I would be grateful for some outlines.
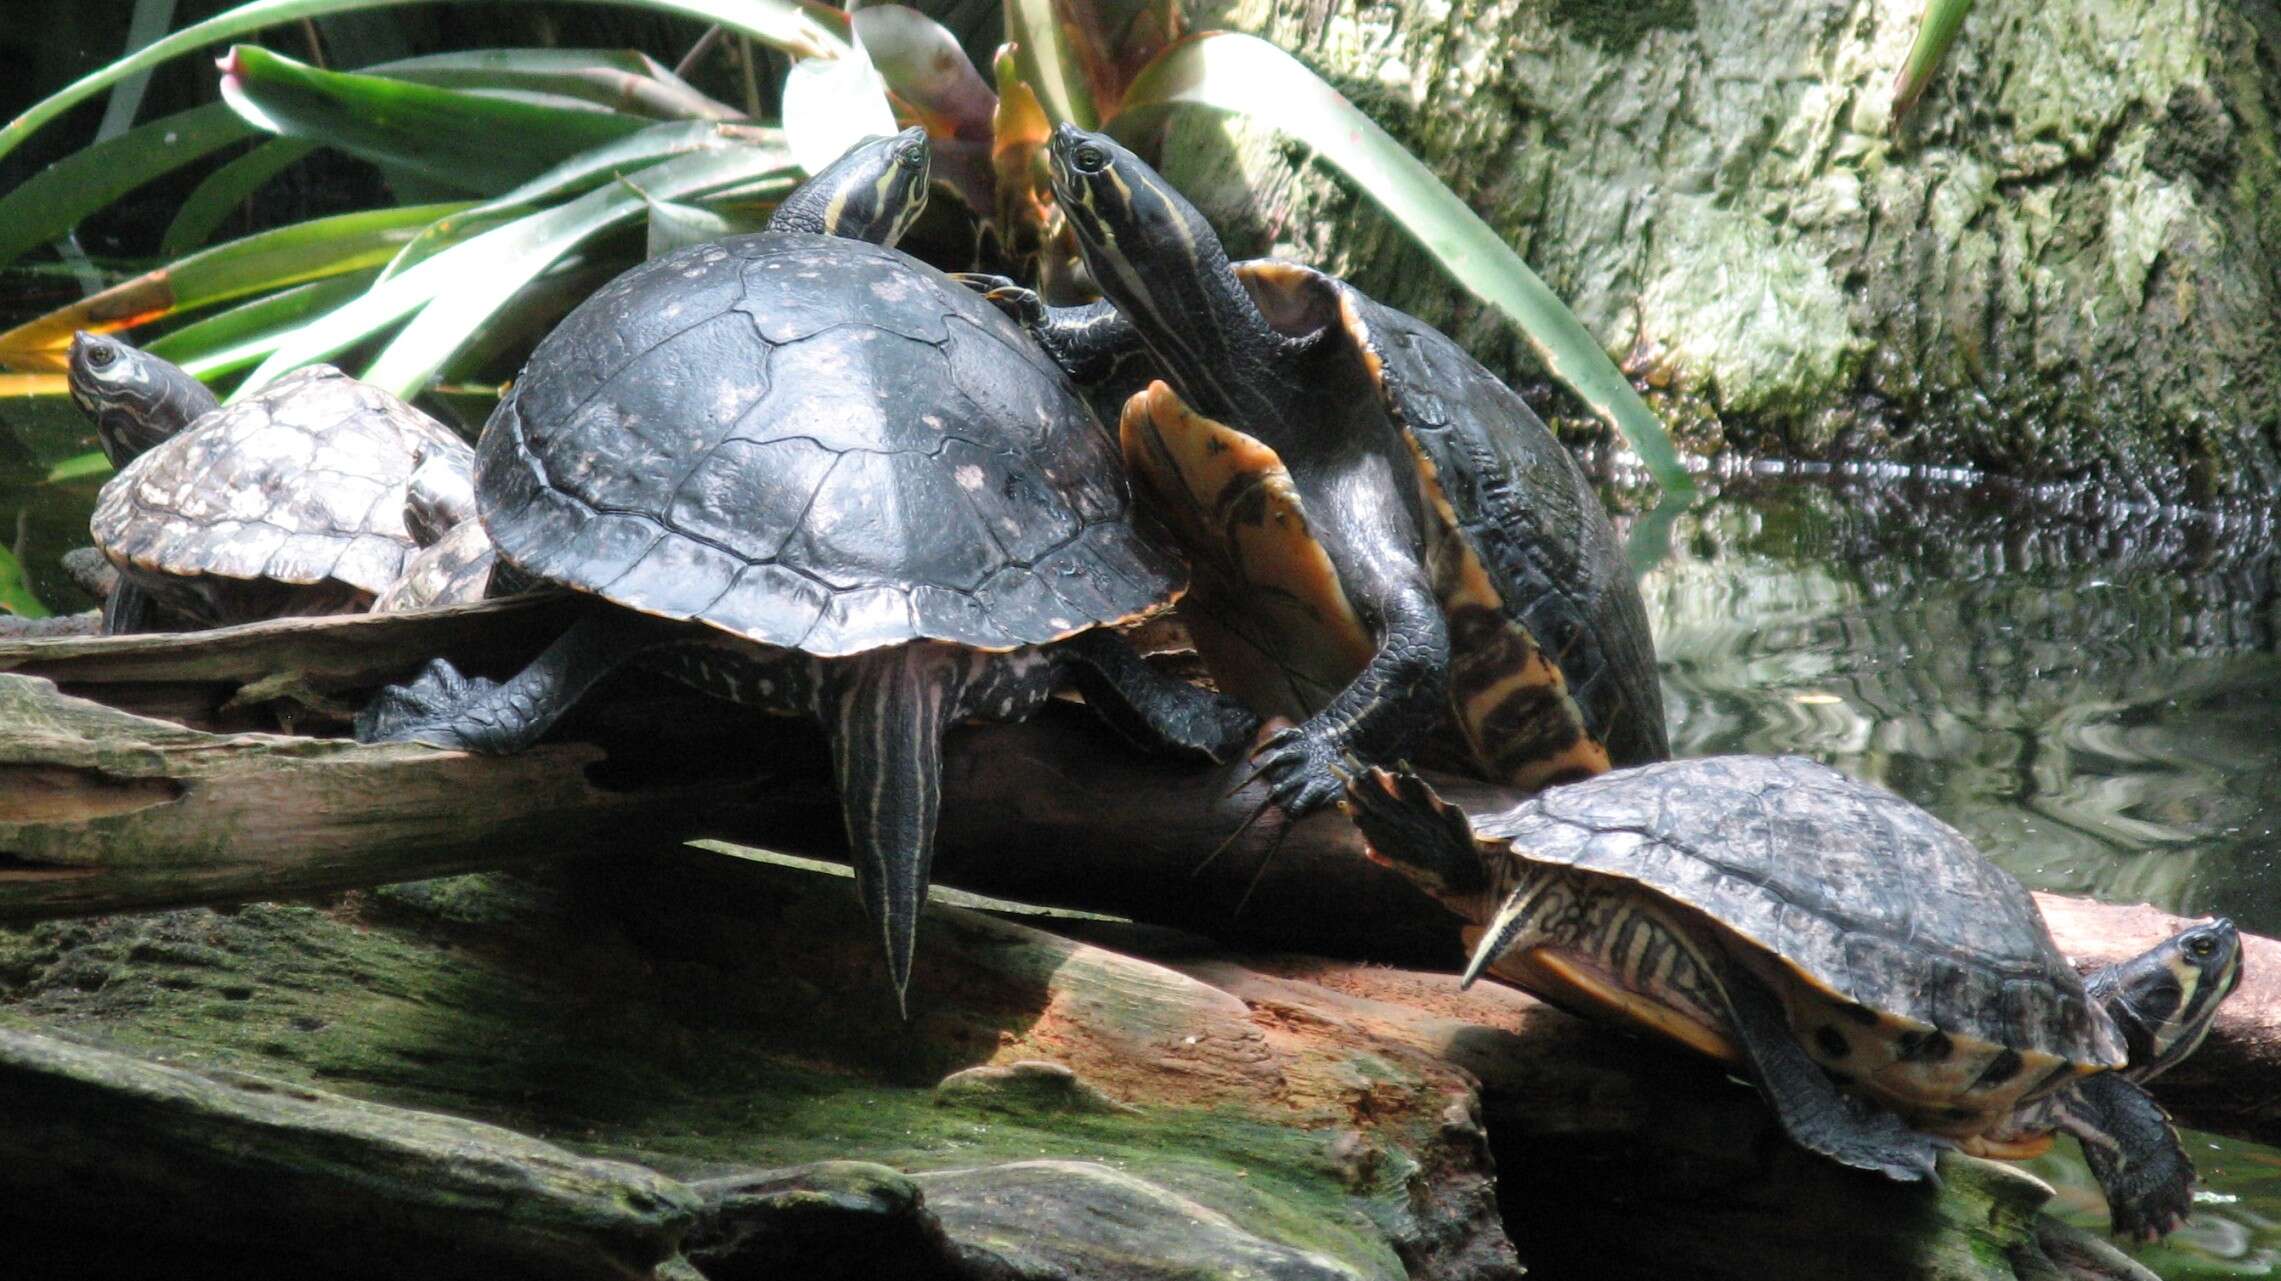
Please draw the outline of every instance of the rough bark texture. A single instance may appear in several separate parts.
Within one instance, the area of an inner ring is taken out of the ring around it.
[[[0,933],[0,1234],[29,1244],[29,1267],[99,1269],[167,1250],[215,1274],[692,1277],[761,1276],[1507,1278],[1524,1257],[1545,1277],[1665,1276],[1677,1257],[1703,1277],[1899,1275],[1965,1279],[2145,1275],[2120,1254],[2040,1213],[2048,1188],[1989,1163],[1949,1159],[1937,1190],[1848,1173],[1790,1148],[1752,1092],[1685,1052],[1614,1035],[1493,984],[1461,994],[1450,976],[1384,968],[1387,958],[1454,959],[1454,923],[1362,855],[1337,815],[1250,833],[1211,867],[1196,865],[1256,805],[1258,784],[1139,758],[1074,708],[1029,726],[963,730],[950,740],[939,880],[1187,925],[1219,937],[1056,914],[1014,921],[939,904],[928,912],[907,1023],[897,1017],[874,937],[842,878],[670,843],[691,827],[830,853],[841,825],[814,741],[715,702],[629,690],[579,726],[598,740],[502,759],[232,730],[213,734],[61,692],[55,682],[135,706],[304,719],[331,699],[343,629],[376,647],[410,645],[395,629],[342,619],[173,638],[186,682],[154,681],[150,640],[65,641],[11,651],[0,681],[17,781],[60,766],[55,788],[1,787],[0,852],[38,851],[0,865],[0,918],[19,922],[149,903],[280,894],[548,853],[560,864],[522,879],[467,877],[364,891],[334,902],[46,921]],[[2281,1041],[2281,947],[2256,939],[2249,981],[2201,1056],[2167,1080],[2164,1096],[2187,1120],[2256,1135],[2277,1124],[2261,1091]],[[513,653],[525,619],[497,610],[419,634],[472,663]],[[2059,915],[2069,947],[2126,952],[2163,923],[2090,905]],[[770,761],[708,784],[685,777],[691,744],[731,762]],[[1511,795],[1480,784],[1452,787],[1466,805],[1507,805]]]
[[[1981,5],[1971,14],[1932,89],[1897,133],[1889,127],[1890,83],[1912,39],[1920,7],[1901,4],[1571,0],[1397,0],[1354,7],[1290,0],[1241,0],[1206,7],[1198,23],[1251,29],[1294,51],[1390,128],[1507,238],[1637,377],[1674,393],[1660,405],[1685,441],[1793,456],[1889,457],[2042,478],[2095,476],[2162,498],[2270,491],[2281,476],[2274,372],[2281,353],[2281,210],[2272,47],[2281,19],[2269,1]],[[1290,252],[1348,274],[1370,292],[1444,326],[1497,367],[1525,378],[1532,366],[1511,330],[1453,285],[1367,204],[1318,175],[1294,179],[1284,147],[1256,136],[1228,141],[1218,120],[1188,120],[1167,152],[1175,179],[1201,192],[1240,250]]]

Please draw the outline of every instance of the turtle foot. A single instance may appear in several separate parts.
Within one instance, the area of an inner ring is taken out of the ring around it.
[[[1289,818],[1297,819],[1333,803],[1345,792],[1339,770],[1346,754],[1327,736],[1304,725],[1284,728],[1270,735],[1253,754],[1256,775],[1267,779],[1273,799]]]
[[[1261,727],[1259,718],[1239,700],[1223,694],[1210,693],[1202,698],[1187,701],[1178,714],[1161,717],[1156,727],[1170,748],[1220,764],[1239,756]]]
[[[417,742],[450,749],[501,754],[514,748],[499,744],[501,725],[481,705],[500,688],[496,681],[464,675],[446,659],[433,659],[413,681],[383,689],[356,715],[353,728],[358,742]]]

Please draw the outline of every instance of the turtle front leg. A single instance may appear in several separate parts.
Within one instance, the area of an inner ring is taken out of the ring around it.
[[[623,611],[601,610],[576,622],[517,674],[503,683],[463,674],[448,659],[434,658],[413,681],[384,689],[355,717],[355,735],[360,742],[420,742],[445,748],[497,755],[516,753],[536,741],[597,682],[659,639],[647,619]]]
[[[1293,819],[1315,811],[1342,795],[1342,765],[1350,756],[1367,764],[1396,764],[1439,723],[1446,698],[1450,645],[1446,621],[1421,572],[1413,579],[1383,577],[1348,582],[1349,593],[1377,638],[1377,649],[1363,671],[1313,717],[1270,735],[1253,755],[1258,774],[1267,779],[1275,800]]]
[[[1718,977],[1733,1020],[1733,1029],[1759,1090],[1793,1143],[1843,1164],[1880,1173],[1899,1182],[1932,1180],[1943,1141],[1912,1129],[1893,1113],[1841,1092],[1798,1043],[1778,998],[1762,982],[1729,963]]]
[[[1234,758],[1258,731],[1259,719],[1240,701],[1165,674],[1150,666],[1125,638],[1105,629],[1094,628],[1054,647],[1060,673],[1077,686],[1089,706],[1126,739],[1147,752],[1201,757],[1217,764]]]
[[[2144,1088],[2118,1073],[2108,1072],[2087,1076],[2054,1098],[2056,1126],[2077,1137],[2089,1167],[2109,1203],[2111,1229],[2119,1236],[2138,1241],[2158,1240],[2184,1222],[2190,1210],[2195,1171],[2167,1114]]]
[[[1048,307],[1037,292],[1002,275],[972,272],[952,274],[953,279],[978,293],[1027,330],[1065,372],[1082,384],[1105,376],[1120,359],[1143,348],[1141,340],[1130,319],[1105,300],[1073,307]]]

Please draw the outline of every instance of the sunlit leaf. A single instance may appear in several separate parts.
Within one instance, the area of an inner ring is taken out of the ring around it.
[[[585,106],[563,107],[370,75],[323,71],[253,46],[239,45],[222,60],[224,100],[250,123],[280,135],[319,143],[462,190],[492,196],[538,175],[571,155],[621,139],[650,125],[647,118]]]
[[[199,377],[212,377],[252,365],[266,356],[284,336],[311,319],[345,303],[371,285],[379,273],[366,270],[283,289],[171,331],[144,344],[147,351],[175,362]]]
[[[976,70],[955,36],[938,22],[902,4],[878,4],[859,9],[852,15],[853,29],[896,100],[929,131],[934,181],[952,184],[972,211],[986,216],[996,203],[990,163],[997,95]]]
[[[1514,321],[1545,369],[1620,433],[1661,485],[1673,492],[1691,491],[1694,486],[1666,432],[1595,339],[1502,239],[1393,138],[1292,56],[1262,40],[1240,34],[1207,33],[1175,45],[1136,80],[1116,127],[1125,131],[1137,125],[1136,113],[1179,103],[1245,114],[1312,147],[1403,227],[1458,283]]]
[[[211,104],[161,118],[75,152],[39,172],[0,199],[0,262],[9,261],[31,248],[64,235],[88,215],[103,208],[128,191],[254,133],[222,104]]]
[[[1063,29],[1053,0],[1005,0],[1006,33],[1023,82],[1028,84],[1053,122],[1069,121],[1087,129],[1098,128],[1099,114],[1085,77]]]
[[[1895,79],[1892,92],[1891,121],[1896,127],[1920,98],[1961,30],[1962,24],[1972,5],[1972,0],[1928,0],[1912,47]]]
[[[515,89],[581,99],[620,111],[666,120],[736,120],[741,113],[693,88],[646,54],[631,50],[539,49],[487,49],[422,56],[363,69],[373,73],[432,86],[463,89]]]
[[[62,370],[72,332],[82,329],[110,332],[239,297],[383,265],[421,226],[466,206],[457,203],[363,211],[306,221],[213,247],[48,313],[0,335],[0,363],[27,370]]]
[[[254,0],[185,28],[94,71],[26,110],[0,130],[0,157],[10,153],[33,132],[82,101],[124,79],[172,59],[274,25],[342,13],[432,3],[436,0]],[[806,7],[791,0],[577,0],[582,3],[611,3],[683,15],[720,25],[798,57],[838,57],[847,51],[846,41]]]
[[[1063,42],[1093,102],[1094,110],[1103,119],[1114,119],[1121,109],[1125,93],[1141,71],[1182,34],[1185,26],[1178,0],[1060,0],[1054,5]]]
[[[645,258],[655,258],[693,245],[760,230],[763,222],[750,218],[732,218],[705,206],[686,202],[649,199],[645,197],[646,213]]]
[[[106,455],[100,450],[93,450],[71,457],[53,465],[43,478],[46,483],[56,484],[109,475],[113,469]]]
[[[834,60],[808,60],[796,63],[788,71],[782,94],[782,126],[795,162],[807,173],[819,172],[863,139],[897,132],[894,115],[885,84],[857,40],[848,55]]]
[[[411,315],[413,319],[376,360],[364,376],[403,395],[414,394],[514,292],[579,243],[631,220],[644,210],[644,195],[610,183],[564,204],[483,232],[382,280],[369,291],[294,333],[237,390],[238,397],[301,365],[327,358]],[[641,181],[649,197],[675,201],[750,180],[783,166],[783,153],[773,148],[734,148],[674,158],[645,170]]]
[[[46,618],[50,612],[31,589],[20,562],[5,545],[0,545],[0,611],[26,618]]]
[[[1020,77],[1019,64],[1008,49],[1000,49],[994,67],[999,88],[992,157],[994,188],[992,227],[1009,267],[1018,275],[1050,286],[1056,265],[1039,259],[1053,212],[1049,181],[1041,157],[1052,126],[1034,91]]]

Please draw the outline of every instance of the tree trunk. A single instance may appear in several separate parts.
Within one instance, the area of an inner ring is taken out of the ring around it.
[[[1400,138],[1509,241],[1638,379],[1668,392],[1660,406],[1685,442],[1785,456],[1890,458],[2046,479],[2096,476],[2161,499],[2269,492],[2281,478],[2281,309],[2274,254],[2281,241],[2281,153],[2274,140],[2273,7],[2169,1],[1979,7],[1912,116],[1893,129],[1889,88],[1914,35],[1919,7],[1860,3],[1703,5],[1687,0],[1626,5],[1590,0],[1405,0],[1353,7],[1298,0],[1234,0],[1200,13],[1197,25],[1250,29],[1297,53]],[[1199,113],[1178,124],[1166,163],[1245,252],[1274,251],[1311,259],[1445,328],[1499,369],[1527,379],[1532,367],[1511,327],[1473,302],[1368,204],[1320,174],[1294,176],[1282,146]]]

